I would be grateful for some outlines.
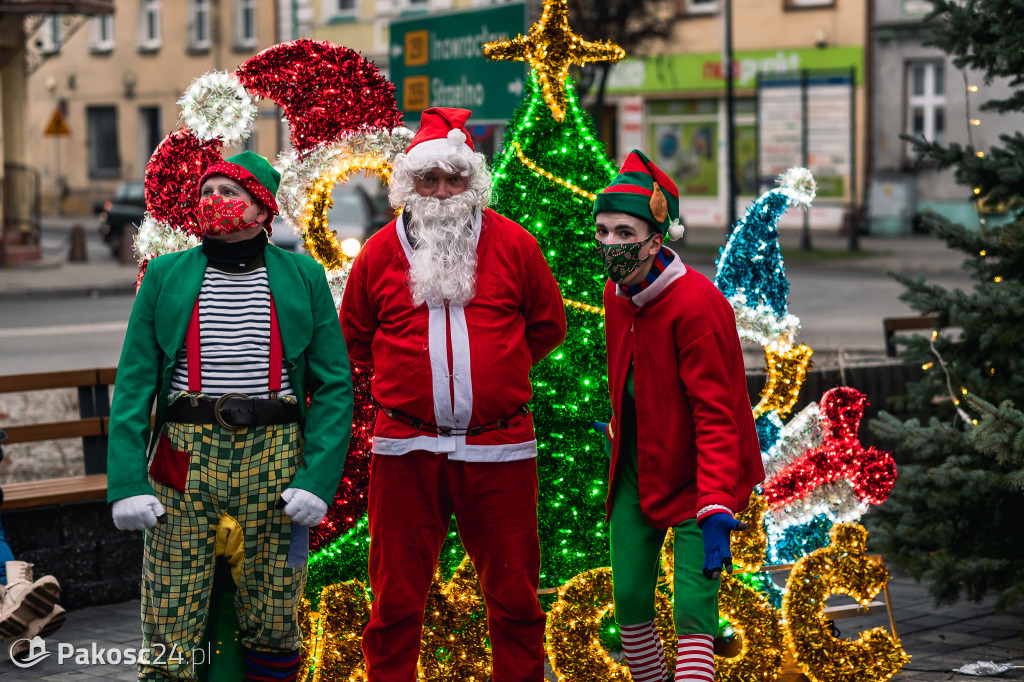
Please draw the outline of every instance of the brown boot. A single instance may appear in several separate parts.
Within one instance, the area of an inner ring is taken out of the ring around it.
[[[45,576],[33,582],[32,564],[21,561],[7,561],[6,566],[8,584],[6,593],[0,606],[0,637],[20,637],[28,628],[31,621],[44,618],[50,614],[60,597],[60,585],[54,576]]]
[[[60,605],[55,605],[47,616],[31,621],[27,629],[12,645],[9,652],[12,659],[22,660],[25,655],[29,653],[32,641],[36,637],[44,638],[50,636],[62,626],[66,619],[66,612]]]

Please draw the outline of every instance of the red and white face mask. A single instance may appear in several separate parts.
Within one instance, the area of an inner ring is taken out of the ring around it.
[[[243,217],[244,212],[251,205],[240,199],[227,199],[214,195],[208,195],[201,198],[198,204],[197,215],[200,230],[202,235],[208,235],[227,234],[244,230],[259,225],[258,221],[246,222]]]

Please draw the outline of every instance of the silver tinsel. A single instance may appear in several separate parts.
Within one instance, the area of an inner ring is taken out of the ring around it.
[[[248,137],[257,114],[257,108],[252,98],[231,73],[220,71],[210,71],[193,80],[177,103],[181,106],[181,120],[198,138],[205,141],[219,137],[224,144],[230,146]]]

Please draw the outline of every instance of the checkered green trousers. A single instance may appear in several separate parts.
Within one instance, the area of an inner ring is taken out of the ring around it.
[[[195,680],[192,654],[199,646],[207,623],[214,572],[216,529],[224,513],[236,519],[244,534],[244,559],[235,599],[241,646],[260,652],[297,651],[302,643],[297,614],[306,575],[306,567],[287,567],[291,522],[275,504],[291,481],[301,459],[301,435],[297,424],[248,427],[233,431],[220,426],[170,423],[164,428],[174,450],[191,453],[184,493],[151,480],[167,516],[145,535],[141,607],[145,648],[150,648],[150,662],[139,662],[139,680]]]

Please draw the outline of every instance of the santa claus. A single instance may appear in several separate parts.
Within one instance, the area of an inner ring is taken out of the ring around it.
[[[545,617],[537,598],[539,571],[537,448],[528,402],[532,394],[529,370],[562,342],[567,328],[561,294],[535,239],[517,224],[487,208],[491,180],[483,155],[475,151],[467,126],[470,110],[434,107],[423,112],[420,129],[405,153],[396,157],[390,189],[391,204],[403,210],[399,218],[368,240],[355,260],[345,290],[340,317],[351,358],[375,369],[372,393],[380,407],[375,426],[369,495],[370,550],[369,575],[374,599],[363,641],[368,680],[410,682],[415,679],[425,602],[451,516],[456,516],[460,537],[478,573],[485,599],[493,660],[493,681],[542,681],[544,672],[543,641]]]

